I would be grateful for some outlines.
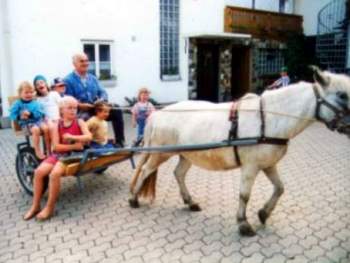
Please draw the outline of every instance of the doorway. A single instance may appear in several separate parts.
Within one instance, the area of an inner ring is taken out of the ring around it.
[[[218,102],[219,89],[218,88],[219,83],[218,79],[219,71],[218,73],[219,67],[219,46],[215,44],[198,44],[197,63],[197,100],[204,100],[214,102]]]
[[[231,93],[233,100],[241,97],[250,90],[250,48],[243,46],[234,46],[232,49],[231,75]]]

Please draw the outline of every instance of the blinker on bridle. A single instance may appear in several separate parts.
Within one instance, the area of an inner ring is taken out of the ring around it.
[[[316,119],[324,123],[329,129],[333,130],[337,129],[340,133],[343,130],[339,130],[339,123],[343,126],[349,126],[350,124],[345,124],[344,120],[347,114],[350,114],[350,109],[342,110],[330,103],[321,96],[316,84],[313,85],[313,89],[316,99],[316,106],[315,115]],[[320,110],[321,106],[325,106],[335,114],[335,118],[329,121],[326,120],[320,116]]]

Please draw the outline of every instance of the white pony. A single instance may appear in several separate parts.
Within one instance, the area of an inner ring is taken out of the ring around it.
[[[319,119],[328,124],[337,122],[338,113],[347,112],[350,107],[350,80],[347,76],[321,72],[318,68],[314,68],[315,84],[302,82],[280,89],[266,92],[261,96],[263,100],[265,116],[265,134],[269,137],[292,139],[302,131],[315,120],[316,110]],[[177,145],[200,144],[214,142],[220,142],[227,139],[231,124],[228,118],[232,103],[213,104],[208,102],[194,101],[186,101],[172,105],[152,114],[147,124],[144,141],[145,146],[154,146]],[[184,203],[189,205],[190,210],[199,212],[200,208],[191,196],[185,184],[185,176],[192,164],[202,168],[215,171],[233,169],[239,167],[235,159],[232,147],[225,147],[211,150],[174,153],[143,153],[141,157],[131,183],[131,197],[129,201],[130,206],[135,208],[139,206],[138,197],[142,196],[154,198],[157,170],[160,165],[174,155],[179,155],[179,162],[174,172],[177,180]],[[264,224],[270,215],[283,192],[284,188],[276,168],[276,163],[286,154],[287,145],[259,144],[255,145],[238,147],[238,152],[241,162],[241,177],[239,207],[237,215],[240,234],[250,236],[256,234],[246,219],[246,209],[250,196],[253,184],[259,171],[263,171],[274,187],[272,196],[258,213],[260,221]],[[260,96],[251,94],[240,100],[238,134],[239,138],[260,136],[261,119],[259,110]],[[321,97],[317,100],[313,87],[317,90]]]

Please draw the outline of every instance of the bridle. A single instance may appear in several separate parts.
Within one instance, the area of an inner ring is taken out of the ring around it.
[[[342,110],[332,104],[325,99],[321,96],[316,84],[313,85],[313,90],[316,98],[316,102],[315,117],[318,120],[324,123],[329,129],[333,130],[338,129],[338,125],[343,123],[344,117],[348,114],[350,114],[350,110]],[[321,106],[325,106],[326,107],[333,112],[335,116],[333,119],[329,121],[325,119],[320,116],[320,110]]]

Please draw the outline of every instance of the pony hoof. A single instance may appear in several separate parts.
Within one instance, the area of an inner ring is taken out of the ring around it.
[[[189,207],[190,211],[195,212],[201,211],[202,210],[198,204],[191,204]]]
[[[129,204],[131,208],[139,208],[139,203],[137,199],[129,199]]]
[[[258,215],[259,219],[262,224],[265,224],[268,217],[268,216],[267,212],[263,209],[260,209],[258,213]]]
[[[256,233],[248,223],[241,223],[243,224],[239,225],[239,231],[242,236],[244,236],[251,237],[256,235]]]

